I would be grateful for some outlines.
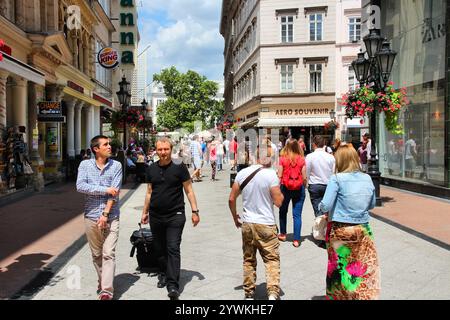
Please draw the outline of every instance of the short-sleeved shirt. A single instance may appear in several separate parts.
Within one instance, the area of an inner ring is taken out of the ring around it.
[[[149,210],[150,216],[163,217],[168,217],[177,214],[177,212],[183,212],[184,214],[185,207],[183,191],[183,183],[190,180],[190,175],[188,170],[184,163],[176,164],[173,161],[169,164],[165,166],[160,166],[159,161],[152,164],[147,170],[147,178],[152,187],[152,191]]]
[[[279,181],[274,169],[266,168],[256,174],[253,178],[247,185],[242,192],[243,202],[243,213],[241,218],[243,222],[270,225],[275,225],[276,223],[273,205],[273,200],[270,192],[271,188],[279,185]],[[253,165],[240,171],[234,180],[240,185],[242,185],[246,178],[259,168],[262,166],[260,165]]]

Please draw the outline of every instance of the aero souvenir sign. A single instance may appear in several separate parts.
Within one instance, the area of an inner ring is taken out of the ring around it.
[[[119,65],[119,61],[118,52],[114,49],[110,47],[106,47],[99,51],[99,52],[97,56],[98,61],[101,66],[107,69],[111,69],[115,68]]]

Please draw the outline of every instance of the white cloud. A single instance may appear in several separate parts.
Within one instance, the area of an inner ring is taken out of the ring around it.
[[[151,46],[148,52],[149,60],[149,79],[151,80],[153,73],[158,73],[161,69],[175,65],[182,73],[190,69],[200,73],[212,80],[221,80],[223,72],[223,39],[219,32],[221,1],[217,0],[143,0],[139,13],[141,42],[140,46],[141,50],[150,44]]]

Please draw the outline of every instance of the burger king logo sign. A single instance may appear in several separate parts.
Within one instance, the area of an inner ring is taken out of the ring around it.
[[[117,67],[119,65],[119,61],[118,52],[114,49],[110,47],[105,47],[98,53],[97,58],[100,65],[105,68],[110,69]]]

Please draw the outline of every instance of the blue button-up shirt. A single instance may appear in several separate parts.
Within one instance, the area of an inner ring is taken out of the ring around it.
[[[119,196],[114,197],[106,193],[106,190],[111,187],[115,188],[120,190],[122,181],[122,167],[119,162],[109,159],[102,171],[97,165],[95,159],[89,159],[81,162],[78,169],[78,174],[76,186],[78,192],[86,194],[84,210],[85,217],[92,220],[97,221],[100,217],[106,206],[106,204],[109,199],[113,199],[116,201],[111,210],[109,216],[109,220],[118,219],[120,214],[119,205]]]
[[[374,208],[376,203],[375,189],[370,176],[361,172],[354,172],[350,173],[341,173],[331,176],[323,199],[319,205],[319,210],[324,213],[329,212],[329,217],[331,221],[355,224],[363,224],[369,222],[369,210]]]

